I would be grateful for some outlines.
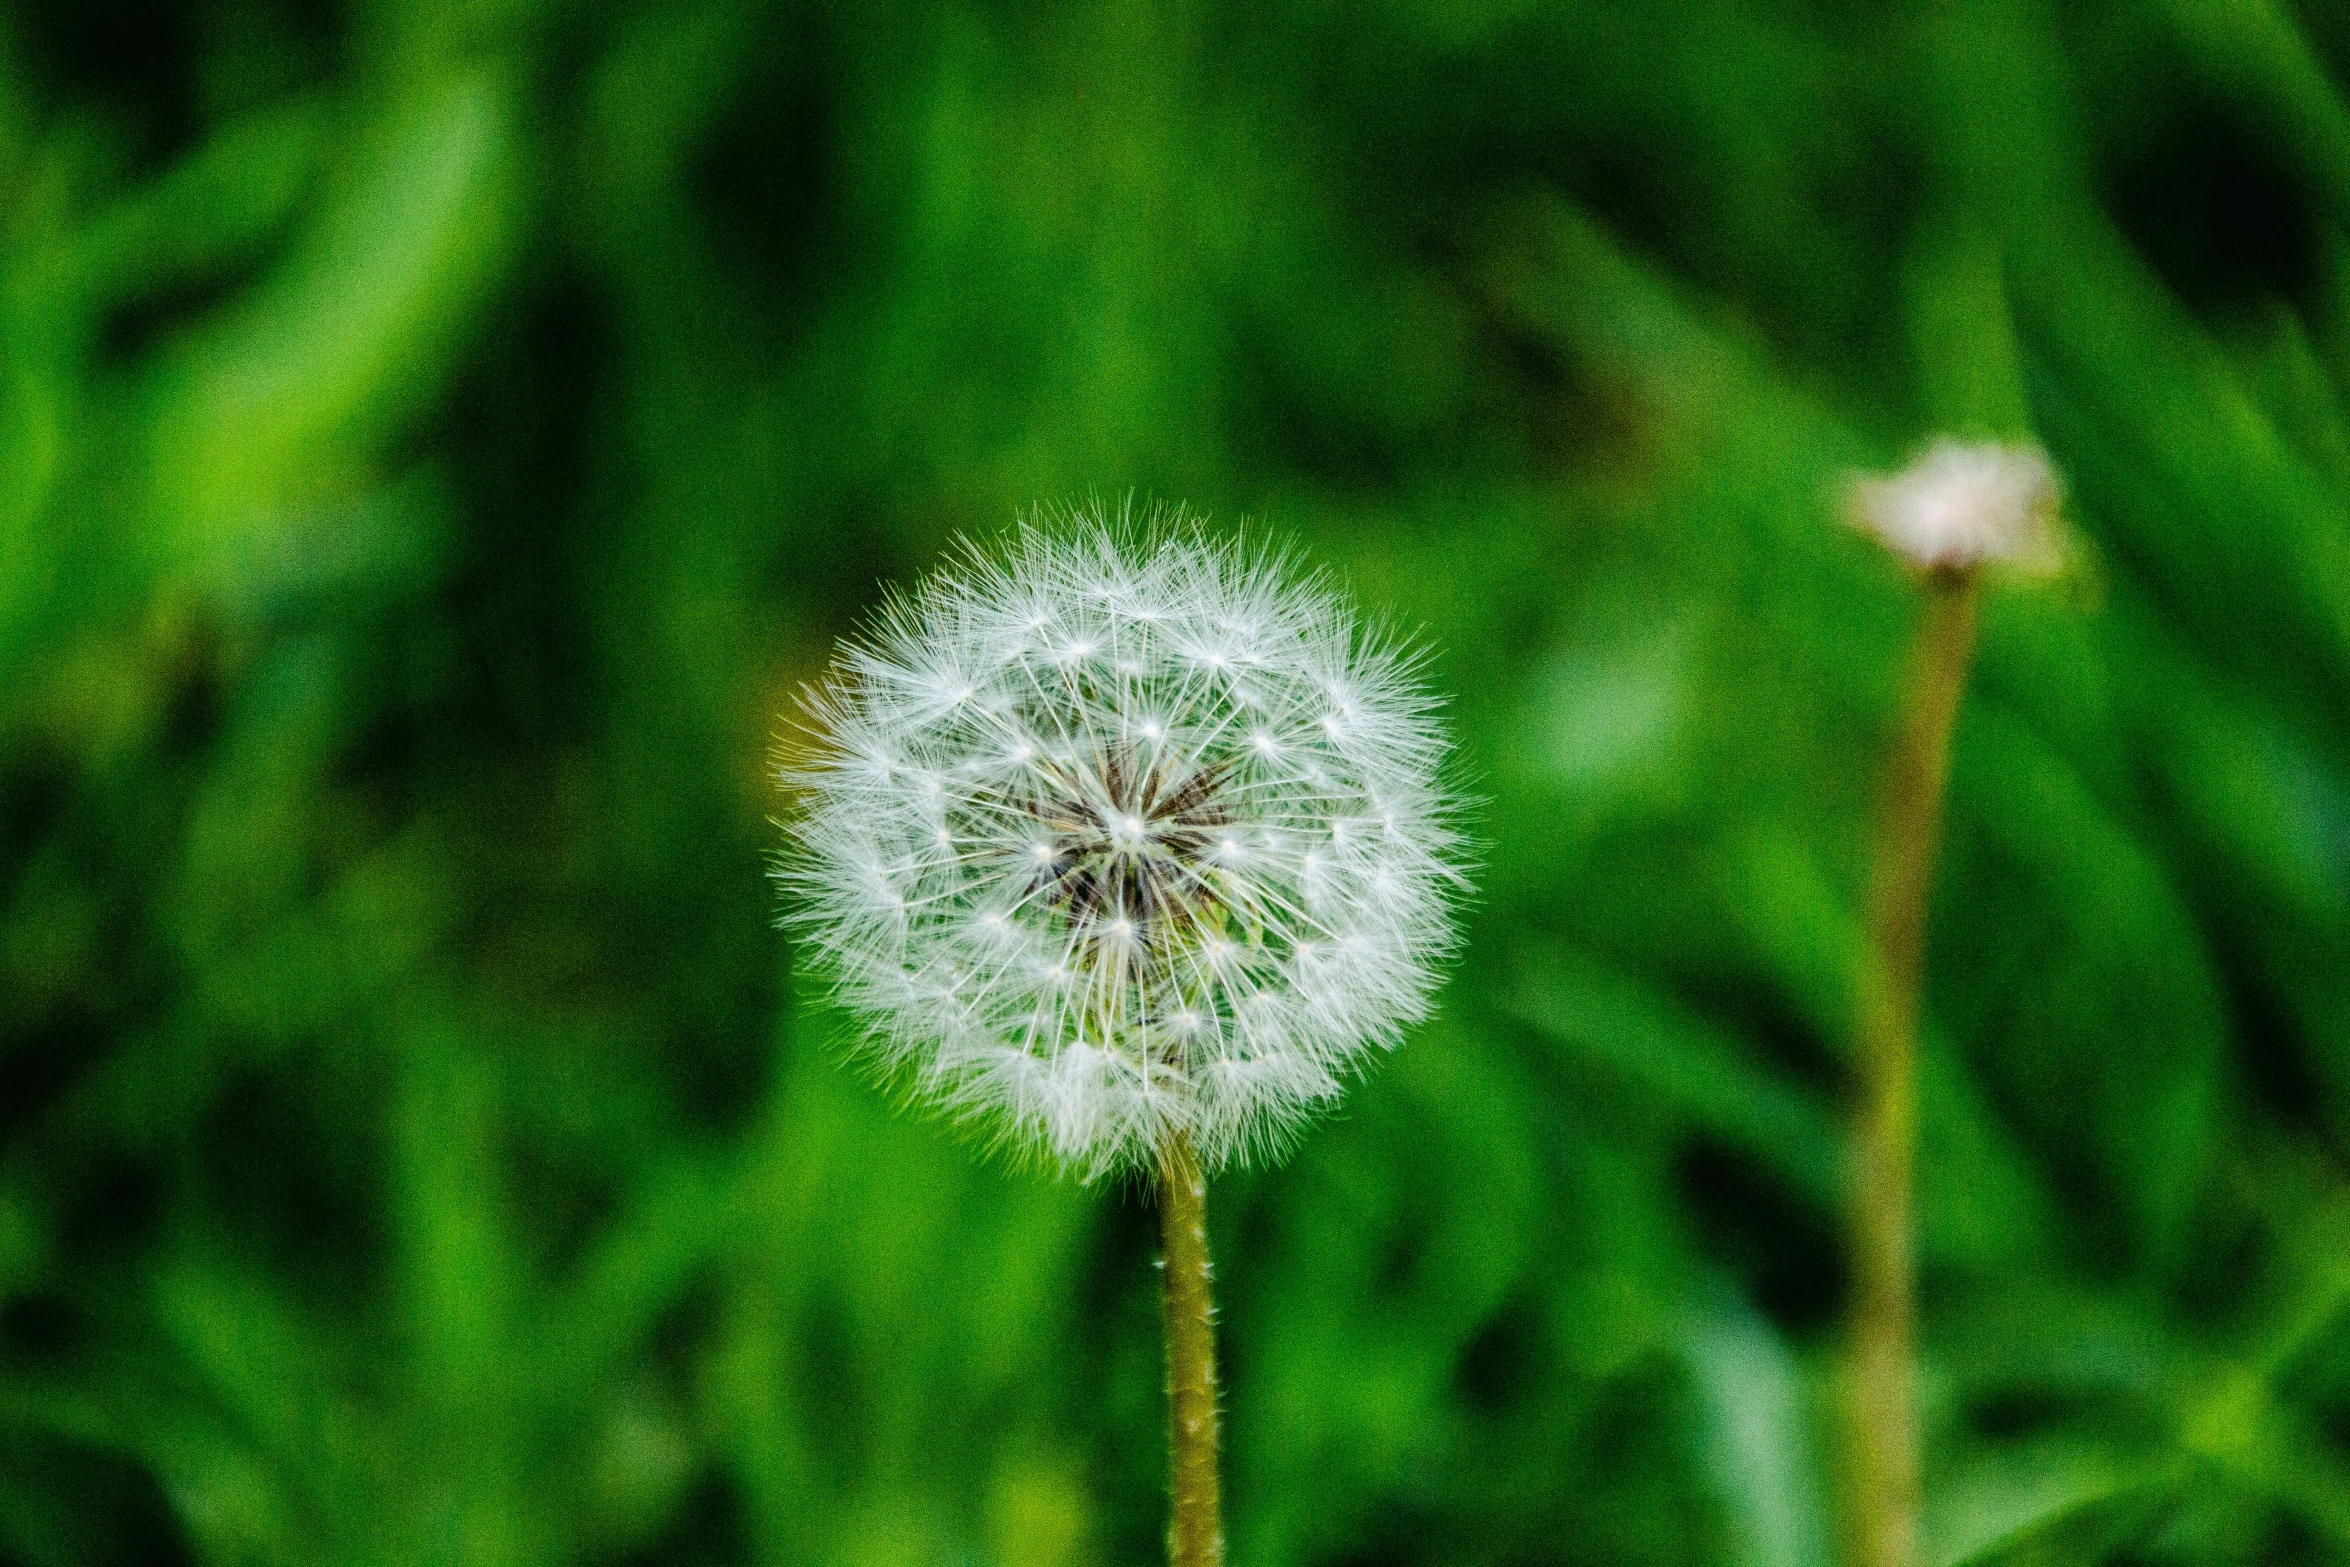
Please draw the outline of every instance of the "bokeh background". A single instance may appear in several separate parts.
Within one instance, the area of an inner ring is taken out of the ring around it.
[[[1922,1209],[1928,1563],[2350,1561],[2350,11],[2324,0],[1663,0],[860,5],[520,0],[28,0],[0,14],[0,1563],[1137,1564],[1159,1553],[1164,1442],[1152,1213],[1139,1194],[993,1166],[837,1065],[839,1025],[773,928],[770,744],[797,687],[891,584],[1039,502],[1162,498],[1297,541],[1433,647],[1481,812],[1482,890],[1442,1009],[1287,1163],[1217,1189],[1237,1564],[1829,1563],[1839,1552],[1840,1122],[1871,801],[1917,607],[1908,583],[1837,521],[1840,474],[1894,463],[1939,429],[2037,437],[2065,471],[2077,547],[2059,582],[1995,589],[1959,735],[1928,975]]]

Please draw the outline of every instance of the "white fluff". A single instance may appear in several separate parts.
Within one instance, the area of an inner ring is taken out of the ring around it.
[[[1275,1149],[1368,1055],[1422,1015],[1455,932],[1449,904],[1462,882],[1450,797],[1438,777],[1446,742],[1409,645],[1362,628],[1326,579],[1207,537],[1178,517],[1141,534],[1078,515],[1055,527],[1024,526],[1001,555],[970,546],[908,596],[893,597],[806,699],[813,753],[782,770],[803,801],[779,875],[791,902],[787,920],[868,1028],[871,1056],[911,1092],[1086,1177],[1149,1166],[1168,1136],[1185,1131],[1209,1168]]]
[[[2045,454],[2036,446],[1995,443],[1965,443],[1943,437],[1900,473],[1857,478],[1851,486],[1850,519],[1919,569],[1956,568],[1997,561],[2036,567],[2054,566],[2058,552],[2056,518],[2060,496],[2057,475]]]

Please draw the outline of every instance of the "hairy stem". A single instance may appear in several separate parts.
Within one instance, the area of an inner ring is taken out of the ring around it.
[[[1224,1557],[1218,1465],[1219,1423],[1213,1330],[1212,1269],[1206,1238],[1206,1181],[1189,1139],[1178,1135],[1162,1157],[1158,1186],[1164,1252],[1163,1279],[1169,1368],[1171,1476],[1170,1567],[1221,1567]]]
[[[1927,578],[1927,606],[1902,724],[1885,778],[1868,913],[1876,970],[1864,984],[1860,1005],[1849,1248],[1854,1282],[1852,1456],[1858,1567],[1912,1567],[1916,1556],[1920,1438],[1914,1386],[1913,1205],[1919,995],[1926,919],[1952,735],[1974,642],[1977,583],[1969,570],[1940,570]]]

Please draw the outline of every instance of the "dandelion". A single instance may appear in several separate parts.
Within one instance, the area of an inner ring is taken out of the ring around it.
[[[1411,645],[1361,624],[1333,585],[1283,557],[1213,540],[1178,514],[1139,531],[1090,515],[1023,527],[1001,553],[970,545],[911,594],[891,599],[808,699],[814,753],[784,774],[805,800],[780,877],[796,905],[789,920],[866,1030],[867,1054],[888,1078],[1003,1144],[1089,1179],[1127,1171],[1156,1177],[1165,1229],[1176,1467],[1176,1560],[1220,1560],[1204,1191],[1207,1172],[1279,1150],[1364,1062],[1423,1014],[1454,934],[1450,903],[1462,880],[1441,764],[1446,743]]]
[[[1853,1440],[1858,1560],[1866,1567],[1909,1567],[1915,1560],[1919,1486],[1918,1421],[1911,1365],[1915,1310],[1912,1250],[1918,1008],[1927,912],[1952,736],[1972,655],[1981,569],[1996,564],[2046,572],[2061,561],[2058,478],[2046,455],[2035,446],[1944,439],[1899,473],[1856,478],[1849,487],[1848,517],[1922,575],[1924,614],[1899,726],[1884,775],[1868,909],[1869,934],[1875,962],[1859,997],[1849,1242],[1854,1280]]]

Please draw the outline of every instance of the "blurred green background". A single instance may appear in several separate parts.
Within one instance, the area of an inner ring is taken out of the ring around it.
[[[839,1026],[772,928],[769,744],[795,690],[889,584],[1038,501],[1157,496],[1292,536],[1433,645],[1481,810],[1482,888],[1444,1008],[1280,1168],[1217,1189],[1236,1564],[1828,1563],[1838,1551],[1841,1101],[1871,798],[1917,607],[1905,581],[1836,521],[1838,480],[1948,429],[2037,436],[2066,472],[2079,559],[2058,585],[1995,591],[1959,737],[1929,966],[1921,1207],[1929,1562],[2350,1562],[2350,11],[2326,0],[1662,0],[871,5],[31,0],[0,13],[0,1563],[1145,1563],[1159,1554],[1164,1456],[1152,1214],[1138,1194],[1002,1170],[837,1066]]]

